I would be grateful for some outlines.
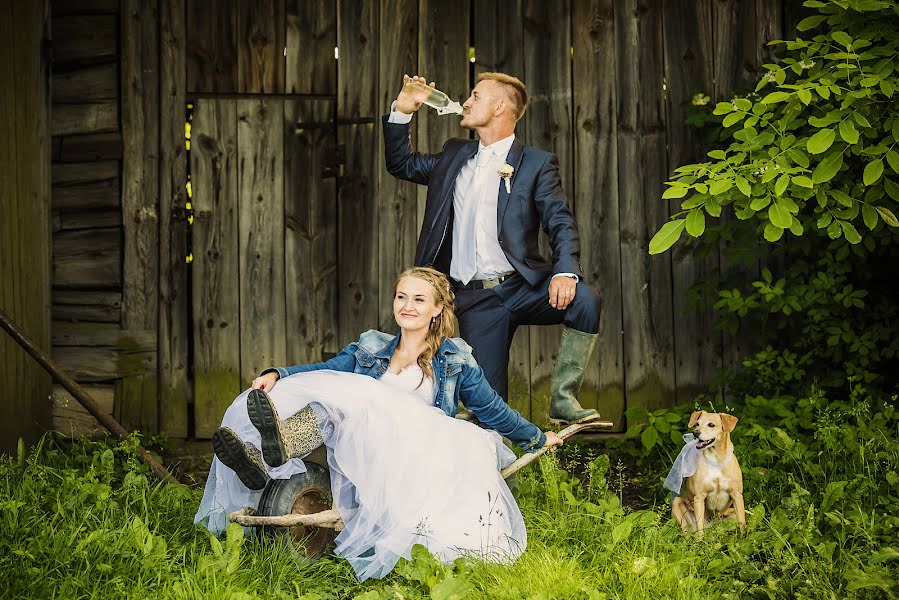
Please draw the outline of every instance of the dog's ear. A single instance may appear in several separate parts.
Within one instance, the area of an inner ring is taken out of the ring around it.
[[[692,414],[688,423],[688,427],[691,428],[695,426],[700,418],[704,411],[696,411],[692,413]]]
[[[729,433],[733,431],[738,421],[738,418],[732,415],[724,413],[719,413],[722,423],[722,428],[724,433]]]

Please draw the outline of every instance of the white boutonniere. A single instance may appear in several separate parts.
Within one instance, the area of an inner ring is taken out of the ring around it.
[[[510,164],[506,163],[499,169],[498,173],[504,181],[507,193],[511,194],[511,178],[514,172],[514,168]]]

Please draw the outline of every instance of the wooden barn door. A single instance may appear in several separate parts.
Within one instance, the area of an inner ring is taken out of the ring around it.
[[[209,438],[231,401],[262,369],[291,361],[319,360],[323,348],[336,344],[336,287],[322,284],[335,270],[337,250],[336,225],[336,180],[325,165],[336,134],[333,101],[257,97],[253,98],[201,98],[195,102],[192,120],[190,166],[194,220],[192,231],[192,303],[195,436]]]

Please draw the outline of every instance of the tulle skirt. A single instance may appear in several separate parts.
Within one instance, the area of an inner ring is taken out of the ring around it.
[[[422,544],[445,563],[464,555],[492,561],[511,562],[526,549],[526,533],[521,514],[499,470],[515,458],[496,433],[447,416],[438,408],[426,405],[416,397],[367,376],[329,371],[315,371],[280,379],[269,394],[282,420],[310,404],[315,410],[327,450],[332,492],[346,528],[336,537],[335,553],[349,560],[359,580],[384,577],[401,557],[409,558],[413,544]],[[227,525],[228,512],[257,505],[262,492],[246,489],[231,469],[214,458],[202,501],[194,521],[219,534]],[[238,396],[226,412],[222,424],[234,430],[242,440],[260,448],[260,436],[247,417],[246,398],[249,390]],[[285,479],[306,470],[301,459],[293,459],[268,473],[272,478]]]

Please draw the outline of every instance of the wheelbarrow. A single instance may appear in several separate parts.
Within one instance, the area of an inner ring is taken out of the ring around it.
[[[287,479],[271,479],[267,485],[256,508],[247,507],[229,514],[229,521],[248,527],[255,527],[258,533],[271,536],[288,535],[292,543],[299,553],[309,558],[313,558],[325,553],[344,524],[338,509],[332,505],[330,478],[324,446],[320,446],[303,459],[307,469],[304,473],[298,473]],[[607,421],[593,421],[585,423],[571,425],[557,433],[564,440],[579,432],[610,429],[614,424]],[[535,452],[523,455],[501,471],[502,478],[507,479],[550,449],[545,446]]]

